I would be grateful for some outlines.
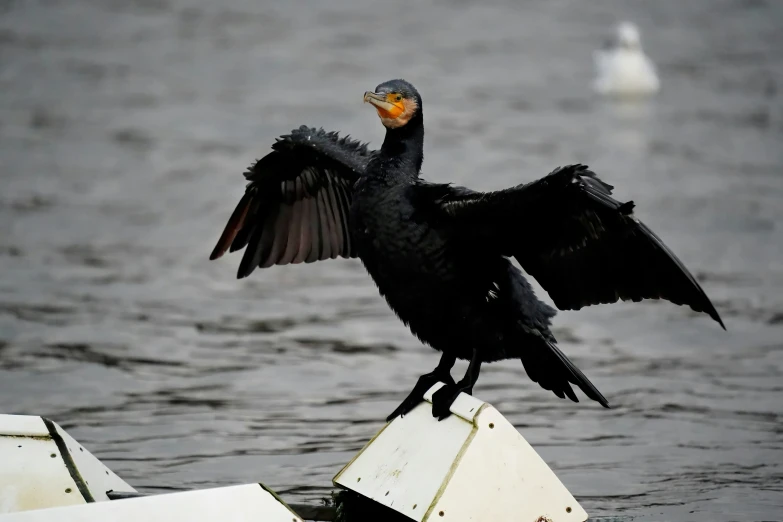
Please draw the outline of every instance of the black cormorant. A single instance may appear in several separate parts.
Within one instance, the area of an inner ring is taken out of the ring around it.
[[[444,419],[459,392],[471,393],[483,362],[520,358],[530,379],[560,397],[578,401],[571,384],[578,386],[587,396],[608,408],[608,401],[558,347],[549,327],[556,311],[538,299],[524,275],[509,261],[512,257],[541,284],[561,311],[621,300],[664,299],[706,313],[723,326],[720,317],[694,277],[654,233],[633,215],[633,202],[620,203],[611,197],[612,189],[583,164],[558,168],[540,180],[493,192],[478,192],[448,184],[431,183],[418,179],[423,159],[423,117],[421,96],[410,83],[393,79],[364,94],[364,101],[374,106],[387,132],[380,151],[369,151],[367,145],[333,133],[303,126],[276,140],[271,152],[246,170],[247,186],[210,258],[247,247],[239,266],[237,277],[246,277],[256,268],[329,259],[359,257],[392,309],[420,340],[443,353],[435,370],[420,377],[414,389],[388,419],[409,412],[436,381],[447,383],[433,397],[433,416]],[[457,358],[470,361],[466,375],[457,383],[449,373]]]

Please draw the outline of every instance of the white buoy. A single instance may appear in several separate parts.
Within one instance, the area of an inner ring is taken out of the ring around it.
[[[595,77],[593,85],[596,92],[603,95],[621,97],[636,97],[652,95],[660,90],[660,83],[655,66],[651,59],[647,57],[642,48],[640,32],[636,25],[630,22],[622,22],[617,26],[615,38],[604,48],[594,52]]]
[[[469,395],[461,394],[451,407],[452,416],[440,422],[431,415],[431,396],[444,384],[440,383],[428,390],[424,402],[403,418],[396,418],[384,427],[334,479],[334,483],[378,502],[416,521],[513,521],[584,522],[589,516],[547,465],[516,429],[491,405]]]
[[[178,520],[193,522],[231,521],[242,522],[302,522],[301,518],[269,489],[259,483],[108,501],[108,493],[136,493],[134,489],[109,469],[53,421],[36,416],[0,415],[0,522],[126,522],[168,522]]]
[[[216,521],[237,522],[303,522],[301,518],[292,511],[273,494],[258,484],[243,485],[156,495],[112,501],[19,512],[7,515],[0,515],[1,522],[168,522],[178,521],[197,522],[212,522]]]
[[[439,423],[431,414],[431,395],[441,387],[441,382],[426,392],[425,401],[403,418],[397,418],[387,425],[334,477],[334,484],[346,488],[417,521],[526,520],[533,522],[584,522],[588,516],[552,471],[512,425],[492,405],[462,393],[451,407],[453,415]],[[0,415],[0,522],[102,522],[108,520],[119,522],[226,521],[303,522],[301,517],[261,483],[112,500],[107,493],[131,493],[135,491],[53,422],[40,417]]]
[[[1,514],[57,506],[83,504],[90,502],[108,500],[107,491],[135,492],[134,489],[109,469],[54,422],[38,416],[0,415],[0,519],[4,520]]]

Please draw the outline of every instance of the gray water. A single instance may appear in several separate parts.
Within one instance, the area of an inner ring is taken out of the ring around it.
[[[743,521],[780,520],[783,502],[783,182],[783,4],[770,0],[715,0],[482,2],[446,1],[281,2],[181,0],[4,0],[0,13],[0,412],[50,416],[130,483],[146,493],[263,481],[292,502],[315,502],[331,490],[330,478],[382,425],[382,420],[438,358],[394,318],[358,261],[339,260],[258,271],[245,281],[234,280],[238,254],[210,263],[206,258],[244,187],[243,168],[266,152],[275,137],[303,123],[351,133],[378,146],[384,133],[373,110],[361,104],[362,93],[388,78],[403,77],[415,83],[425,99],[425,177],[490,190],[536,179],[562,163],[585,162],[616,187],[618,198],[637,201],[637,215],[653,228],[698,276],[728,326],[726,333],[706,317],[667,303],[620,304],[558,314],[556,333],[564,349],[613,403],[614,410],[559,400],[528,380],[518,360],[486,366],[475,392],[509,417],[593,516],[626,515],[641,520]],[[658,64],[664,89],[653,101],[631,105],[600,101],[590,91],[591,50],[601,44],[615,22],[626,17],[640,24],[646,49]]]

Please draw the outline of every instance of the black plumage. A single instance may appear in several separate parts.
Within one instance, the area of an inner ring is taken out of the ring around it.
[[[250,182],[210,258],[246,247],[237,277],[247,277],[256,267],[358,256],[395,313],[419,339],[443,353],[436,370],[421,377],[411,393],[389,418],[406,413],[422,400],[423,393],[438,380],[447,383],[433,396],[433,415],[444,419],[459,392],[471,393],[483,362],[520,358],[530,379],[560,397],[578,401],[571,385],[576,385],[590,398],[608,408],[608,402],[580,370],[559,349],[549,327],[556,310],[538,300],[522,272],[510,263],[512,257],[546,290],[560,310],[621,300],[664,299],[704,312],[723,326],[721,318],[695,279],[660,239],[633,215],[633,202],[621,203],[612,198],[612,188],[582,164],[558,168],[538,181],[494,192],[476,192],[462,187],[429,183],[418,178],[423,159],[423,117],[421,96],[407,81],[392,80],[365,94],[365,101],[373,104],[387,130],[382,149],[370,152],[364,143],[303,126],[275,142],[272,152],[254,164],[244,175]],[[465,377],[457,384],[449,373],[457,358],[471,361]]]
[[[244,173],[250,182],[209,259],[218,259],[229,249],[233,252],[247,246],[237,274],[239,278],[248,276],[255,268],[314,261],[339,257],[356,257],[348,222],[352,196],[352,187],[365,170],[370,154],[365,145],[346,137],[340,139],[337,133],[302,127],[279,139],[272,147],[274,151],[256,162]]]

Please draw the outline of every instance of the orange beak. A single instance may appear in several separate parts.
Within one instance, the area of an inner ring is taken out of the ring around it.
[[[398,101],[396,99],[397,95],[393,93],[376,93],[368,91],[364,95],[363,102],[372,104],[376,109],[381,118],[393,120],[400,116],[405,111],[405,107],[402,100]]]

